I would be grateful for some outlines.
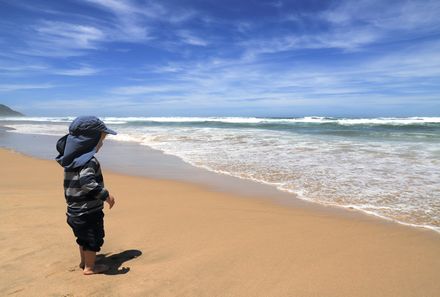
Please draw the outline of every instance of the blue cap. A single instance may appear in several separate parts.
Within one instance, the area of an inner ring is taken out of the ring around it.
[[[79,116],[73,121],[69,127],[69,133],[72,135],[86,135],[95,133],[99,132],[103,132],[109,134],[115,135],[117,134],[114,130],[110,129],[98,118],[94,116]]]

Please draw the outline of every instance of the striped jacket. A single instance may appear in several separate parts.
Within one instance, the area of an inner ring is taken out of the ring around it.
[[[64,177],[64,191],[67,204],[67,215],[71,217],[76,217],[103,209],[103,203],[109,195],[108,191],[104,187],[103,177],[101,171],[100,165],[97,159],[94,157],[83,166],[72,169],[65,168]]]

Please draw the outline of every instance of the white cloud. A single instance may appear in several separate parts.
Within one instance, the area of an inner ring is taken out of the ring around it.
[[[320,13],[309,13],[301,12],[296,14],[288,13],[280,18],[280,23],[287,22],[295,22],[299,28],[307,28],[301,31],[276,35],[272,34],[266,37],[242,39],[238,44],[244,51],[244,57],[250,60],[256,59],[258,55],[305,49],[333,48],[345,51],[353,51],[362,50],[366,47],[380,43],[390,43],[422,36],[426,34],[434,33],[440,31],[440,22],[438,16],[440,12],[440,2],[435,0],[419,1],[397,1],[385,2],[378,0],[364,0],[354,1],[347,0],[337,2]],[[318,31],[308,30],[309,26],[319,24],[323,27]]]
[[[35,102],[31,102],[27,105],[20,108],[25,109],[31,110],[35,109],[52,110],[57,110],[63,112],[79,112],[83,110],[87,110],[94,109],[99,113],[99,108],[124,108],[122,107],[133,105],[134,103],[132,99],[123,97],[105,98],[106,99],[95,97],[88,97],[84,98],[78,98],[56,99],[48,99],[43,101]]]
[[[96,43],[105,40],[106,37],[103,31],[93,26],[81,25],[63,22],[47,21],[42,21],[35,29],[41,42],[50,43],[46,46],[52,46],[79,49],[96,49]]]
[[[17,91],[21,90],[40,89],[45,89],[54,88],[55,86],[51,84],[0,84],[0,91],[4,92]]]
[[[0,61],[0,75],[5,76],[11,77],[34,76],[43,74],[46,75],[51,75],[80,76],[88,76],[96,74],[102,70],[88,65],[82,65],[76,68],[56,68],[51,65],[47,64],[39,63],[32,64],[31,61],[28,65],[26,61],[21,61],[21,63],[16,62],[14,63],[10,62],[6,62]]]
[[[54,74],[69,76],[88,76],[96,74],[100,72],[100,70],[99,69],[87,66],[81,66],[83,67],[72,69],[62,69],[54,70]]]
[[[181,39],[184,43],[196,46],[207,46],[209,43],[205,40],[201,38],[194,35],[195,34],[187,30],[179,30],[177,33],[177,34]]]
[[[278,9],[282,7],[283,7],[284,3],[281,1],[271,1],[266,3],[265,4],[267,5]]]
[[[351,26],[361,22],[365,26],[373,26],[378,29],[390,31],[400,31],[417,30],[420,34],[420,30],[437,30],[439,26],[438,16],[440,12],[440,2],[435,0],[415,1],[391,1],[385,2],[378,0],[369,0],[347,1],[338,2],[338,3],[322,13],[320,16],[331,23],[340,26]]]
[[[94,26],[77,24],[57,21],[52,21],[44,20],[36,24],[34,28],[32,28],[33,33],[29,35],[26,40],[28,47],[24,49],[17,49],[16,53],[33,56],[56,57],[76,56],[83,55],[88,50],[95,50],[99,48],[99,44],[106,40],[106,34],[100,29]]]
[[[184,92],[186,88],[178,85],[179,84],[159,84],[157,85],[141,85],[131,86],[119,87],[111,89],[110,93],[121,95],[135,95],[144,94],[161,93]]]
[[[123,1],[113,0],[86,0],[84,1],[99,5],[105,8],[118,13],[132,13],[134,9],[135,8],[131,5],[131,1],[127,0]]]
[[[167,64],[158,66],[150,67],[146,67],[147,70],[152,72],[159,73],[176,73],[181,71],[185,69],[181,67],[181,66],[175,63],[169,63]]]
[[[385,54],[364,66],[367,70],[381,73],[382,75],[390,78],[412,80],[419,78],[432,78],[440,81],[440,42],[425,42],[417,45],[394,52]]]
[[[331,48],[340,49],[347,51],[359,50],[363,46],[370,44],[376,41],[381,37],[378,32],[364,28],[354,29],[337,30],[326,32],[300,35],[296,34],[266,38],[244,40],[239,43],[243,50],[243,58],[249,61],[256,60],[260,54],[269,54],[304,49],[327,49]]]
[[[5,64],[0,63],[0,70],[6,71],[8,72],[0,73],[0,74],[4,74],[9,73],[9,74],[34,72],[35,71],[43,71],[47,70],[50,66],[43,64],[30,64],[26,65],[20,64],[14,63],[16,64],[8,63],[3,63]]]
[[[129,0],[122,1],[112,0],[84,0],[87,2],[110,12],[115,16],[114,28],[116,29],[113,33],[113,39],[122,41],[137,42],[147,41],[154,38],[151,32],[151,21],[157,21],[170,23],[174,24],[183,22],[195,16],[195,12],[191,10],[166,7],[166,6],[160,3],[151,1],[147,1],[143,6]],[[193,41],[198,42],[195,38]]]
[[[282,60],[278,63],[256,59],[251,62],[245,59],[224,59],[212,58],[170,63],[161,67],[153,68],[150,72],[165,74],[167,84],[133,85],[111,89],[112,93],[121,94],[135,98],[141,98],[145,95],[156,100],[168,100],[173,91],[173,97],[181,103],[190,106],[230,106],[234,104],[250,104],[254,106],[270,105],[274,106],[303,105],[318,106],[322,104],[330,105],[351,104],[397,104],[399,100],[403,104],[408,104],[414,100],[435,100],[431,91],[424,89],[428,86],[436,87],[440,81],[440,48],[437,42],[428,42],[423,44],[360,60],[345,60],[337,65],[333,63],[296,62],[292,61],[286,65]]]
[[[113,25],[114,29],[111,35],[111,38],[123,41],[128,41],[135,42],[144,41],[152,38],[148,35],[149,31],[146,25],[140,20],[139,15],[139,11],[137,7],[130,1],[102,0],[84,0],[106,10],[110,12],[116,17]]]

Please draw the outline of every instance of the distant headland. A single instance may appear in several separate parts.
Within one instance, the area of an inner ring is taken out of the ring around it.
[[[14,110],[13,110],[7,106],[2,104],[0,104],[0,117],[11,116],[23,116],[25,115],[21,113]]]

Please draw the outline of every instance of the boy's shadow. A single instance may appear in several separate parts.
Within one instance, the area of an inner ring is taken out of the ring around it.
[[[124,274],[130,271],[130,267],[124,267],[120,268],[123,263],[139,256],[142,255],[142,251],[133,249],[134,250],[127,250],[114,255],[108,256],[110,254],[101,254],[97,255],[96,261],[99,263],[104,264],[109,266],[109,270],[103,273],[109,275],[113,275]]]

